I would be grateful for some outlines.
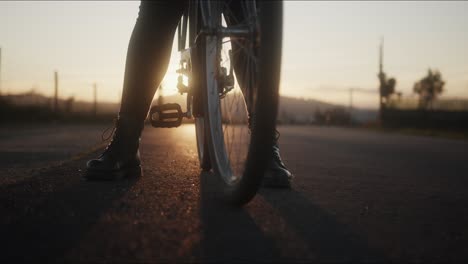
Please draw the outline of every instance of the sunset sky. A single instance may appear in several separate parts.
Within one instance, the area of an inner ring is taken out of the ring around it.
[[[446,81],[446,97],[468,97],[468,2],[401,2],[324,2],[286,1],[284,13],[284,37],[281,94],[295,97],[312,98],[333,103],[348,104],[348,88],[361,88],[364,92],[357,92],[353,98],[357,107],[377,107],[378,44],[381,36],[385,37],[385,71],[397,79],[397,89],[407,96],[411,95],[414,82],[423,77],[429,67],[440,69]],[[50,96],[53,92],[53,71],[58,70],[60,79],[60,96],[64,98],[74,95],[76,99],[88,100],[92,98],[92,82],[98,82],[99,98],[106,101],[118,101],[121,93],[125,58],[128,41],[137,16],[139,2],[53,2],[2,2],[0,4],[0,45],[2,49],[1,82],[1,93],[18,93],[33,89]],[[173,57],[164,84],[168,94],[175,89],[177,60],[177,53],[173,51]]]

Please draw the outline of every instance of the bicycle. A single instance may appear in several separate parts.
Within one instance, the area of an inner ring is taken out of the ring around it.
[[[253,198],[259,189],[270,154],[275,131],[278,105],[278,94],[281,58],[282,18],[282,2],[275,1],[271,2],[243,1],[234,3],[229,1],[203,1],[191,0],[178,26],[178,49],[181,55],[177,88],[181,94],[187,94],[187,111],[183,112],[181,106],[177,104],[154,105],[150,111],[150,122],[155,127],[176,127],[181,125],[183,118],[195,118],[197,147],[200,165],[203,170],[212,170],[222,178],[224,195],[231,204],[241,205],[247,203]]]

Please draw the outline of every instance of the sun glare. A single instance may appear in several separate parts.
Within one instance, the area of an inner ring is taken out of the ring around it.
[[[169,69],[162,82],[160,88],[162,90],[158,91],[160,92],[162,96],[170,96],[178,94],[177,84],[177,80],[178,76],[175,72],[176,71],[170,72],[171,69]]]

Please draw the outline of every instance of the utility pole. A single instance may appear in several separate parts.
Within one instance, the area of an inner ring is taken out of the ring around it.
[[[349,109],[350,121],[352,120],[352,116],[353,104],[353,96],[354,88],[350,88],[349,91]]]
[[[383,52],[384,40],[382,36],[379,47],[379,75],[378,73],[379,81],[379,116],[381,120],[382,118],[382,114],[384,106],[383,97],[383,93],[384,87],[386,83],[386,77],[384,72],[383,71]]]
[[[97,85],[95,82],[93,85],[94,102],[93,113],[94,117],[98,116],[97,115]]]
[[[384,40],[382,36],[381,41],[379,47],[379,74],[383,73],[383,50]]]
[[[380,104],[381,108],[383,104],[382,97],[382,81],[384,81],[385,75],[383,71],[383,48],[384,42],[383,38],[381,38],[381,42],[379,48],[379,78],[381,83],[379,97],[380,95]]]
[[[2,67],[2,50],[0,46],[0,97],[2,93],[2,80],[1,76],[2,77],[1,75],[2,71],[1,73]]]
[[[54,112],[57,113],[58,113],[58,73],[56,70],[54,73],[55,92],[54,95]]]

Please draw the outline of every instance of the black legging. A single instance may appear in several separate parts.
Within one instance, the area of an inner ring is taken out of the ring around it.
[[[173,39],[179,20],[188,4],[188,0],[174,0],[170,1],[141,1],[138,17],[131,36],[128,48],[126,62],[121,106],[120,111],[120,115],[129,115],[141,122],[145,119],[155,93],[167,70],[170,58]],[[231,13],[226,16],[226,20],[230,24],[233,17],[237,16],[239,21],[241,10],[236,0],[230,6]],[[243,59],[241,58],[234,61],[234,68],[238,77],[243,74]],[[235,53],[238,48],[233,43],[233,50]]]
[[[142,121],[145,119],[150,105],[158,86],[162,80],[166,72],[170,58],[174,34],[181,16],[186,5],[186,1],[141,1],[139,14],[130,39],[127,53],[120,115],[129,115]]]

